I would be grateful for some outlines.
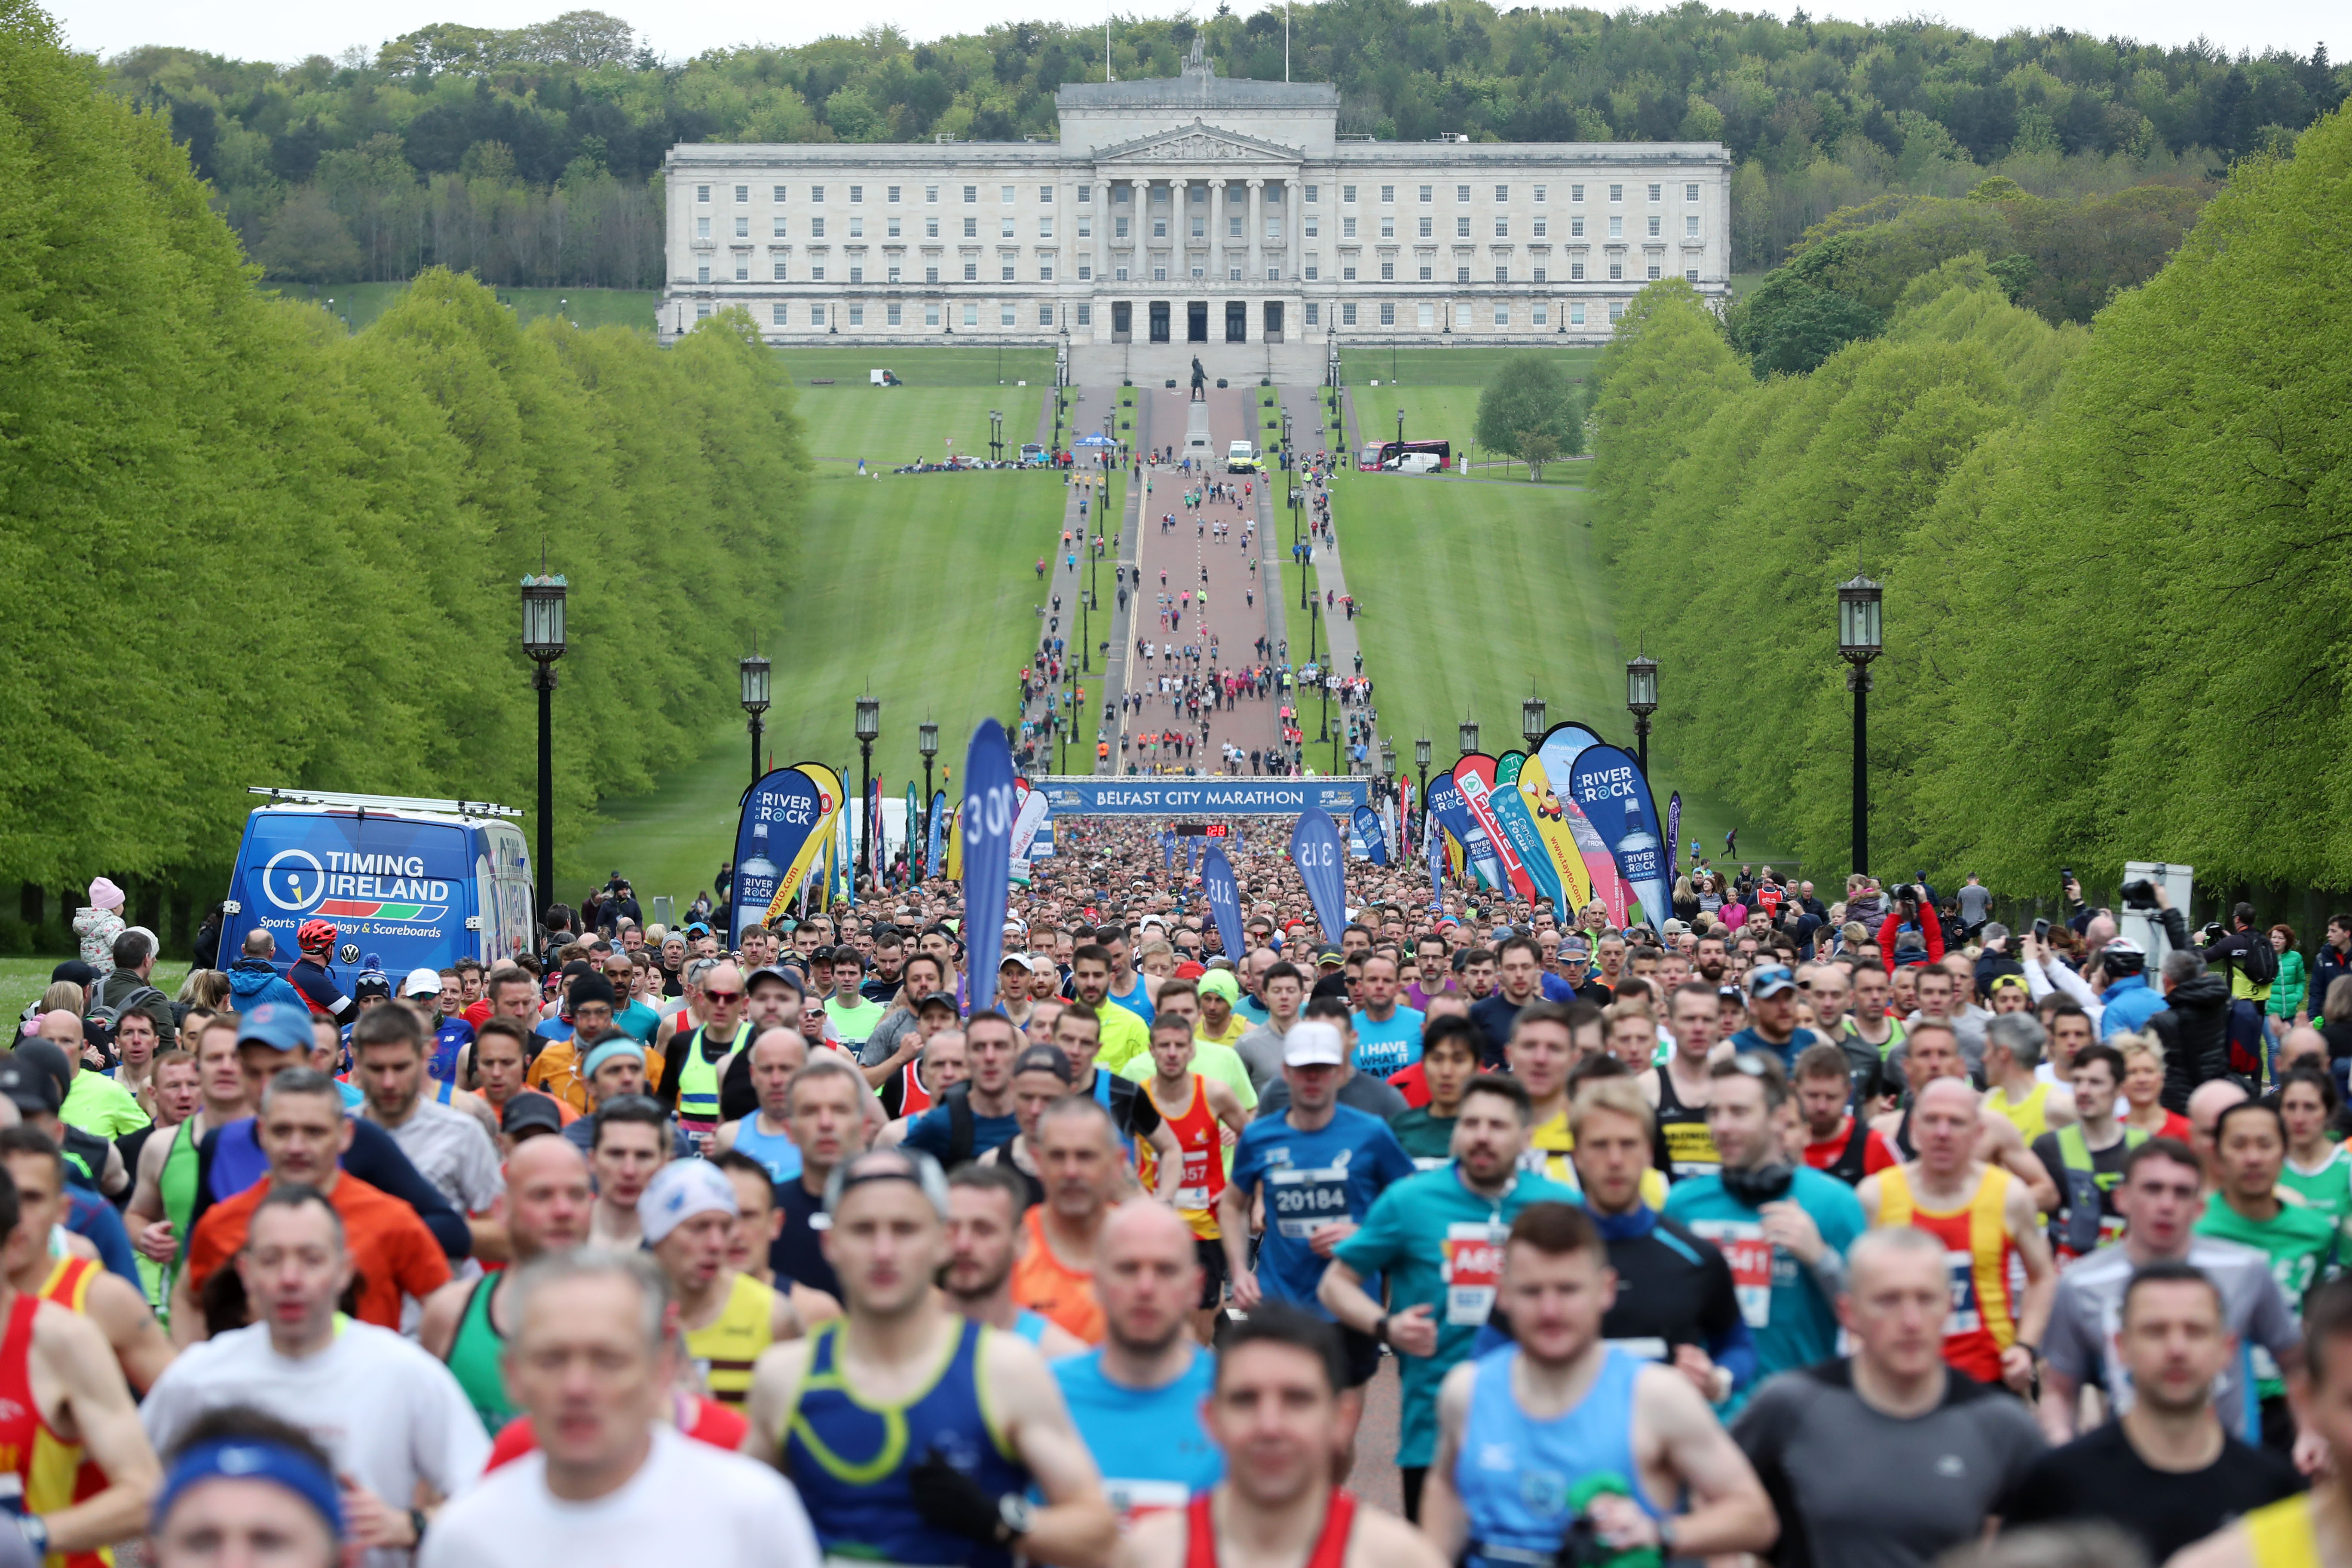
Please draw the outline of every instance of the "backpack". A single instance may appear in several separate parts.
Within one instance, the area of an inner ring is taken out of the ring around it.
[[[2279,956],[2266,933],[2249,931],[2247,947],[2234,957],[2237,966],[2251,984],[2258,988],[2268,985],[2275,980],[2279,972]]]

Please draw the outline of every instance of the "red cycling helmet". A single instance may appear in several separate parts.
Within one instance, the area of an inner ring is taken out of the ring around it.
[[[302,923],[298,931],[297,939],[299,947],[305,951],[332,947],[338,934],[337,927],[325,920],[314,919]]]

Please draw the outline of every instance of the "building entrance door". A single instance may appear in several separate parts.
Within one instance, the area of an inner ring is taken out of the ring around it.
[[[1284,342],[1284,306],[1282,302],[1269,301],[1264,305],[1263,340],[1270,343]]]
[[[1229,342],[1245,342],[1247,339],[1247,315],[1246,303],[1243,301],[1228,301],[1225,306],[1224,340]]]
[[[1150,305],[1150,342],[1167,342],[1171,341],[1170,303],[1166,301],[1151,301]]]
[[[1112,303],[1112,342],[1123,343],[1131,342],[1132,310],[1131,302],[1118,301]]]
[[[1196,300],[1188,302],[1188,342],[1209,342],[1208,330],[1208,306],[1206,301]]]

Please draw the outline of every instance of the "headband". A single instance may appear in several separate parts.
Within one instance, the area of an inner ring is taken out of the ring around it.
[[[226,1438],[199,1444],[181,1454],[164,1478],[152,1508],[154,1526],[159,1531],[177,1500],[190,1488],[214,1479],[265,1480],[284,1487],[319,1511],[335,1540],[341,1541],[346,1533],[335,1479],[311,1458],[284,1444],[247,1438]]]

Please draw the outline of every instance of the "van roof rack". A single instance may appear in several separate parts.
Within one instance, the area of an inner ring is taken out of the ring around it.
[[[301,805],[354,808],[361,810],[401,810],[425,811],[477,816],[520,818],[523,814],[519,809],[484,802],[345,793],[267,786],[248,786],[248,793],[268,797],[272,804]]]

